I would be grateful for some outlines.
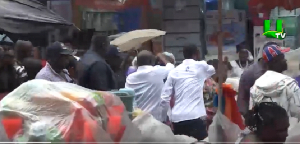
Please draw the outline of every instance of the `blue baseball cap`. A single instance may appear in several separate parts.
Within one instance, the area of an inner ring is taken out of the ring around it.
[[[263,55],[262,57],[266,62],[270,61],[275,57],[279,55],[284,54],[286,52],[290,51],[290,48],[288,48],[282,49],[279,45],[273,44],[269,45],[266,45],[263,49]]]

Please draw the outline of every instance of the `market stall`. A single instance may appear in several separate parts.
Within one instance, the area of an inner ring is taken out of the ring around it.
[[[0,29],[5,32],[12,33],[24,34],[25,33],[38,33],[44,31],[50,30],[54,28],[56,28],[60,26],[73,26],[73,24],[67,21],[63,18],[57,14],[50,10],[45,6],[39,2],[35,0],[2,0],[4,1],[0,1]]]

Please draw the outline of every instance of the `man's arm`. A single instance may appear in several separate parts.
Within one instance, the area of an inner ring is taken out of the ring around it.
[[[161,99],[161,103],[160,105],[162,109],[162,118],[165,119],[167,118],[167,113],[170,107],[170,102],[172,94],[173,96],[174,91],[172,81],[172,79],[169,75],[162,90]]]
[[[164,79],[168,76],[169,72],[175,68],[175,66],[173,64],[169,63],[167,63],[166,66],[158,66],[160,65],[155,66],[156,68],[157,73],[159,73],[162,77]]]
[[[201,73],[203,72],[204,76],[205,74],[205,79],[209,78],[210,77],[216,73],[215,68],[211,65],[207,64],[207,62],[205,61],[197,61],[197,65],[199,68],[199,70],[202,70]]]
[[[175,66],[166,59],[165,56],[160,53],[157,55],[157,56],[159,60],[165,64],[165,66],[159,66],[161,65],[154,66],[157,68],[157,72],[161,74],[163,77],[164,80],[168,75],[171,70],[175,68]]]
[[[108,85],[108,81],[107,68],[105,64],[101,62],[97,62],[93,64],[90,70],[89,77],[89,82],[88,82],[91,89],[102,91],[108,91],[109,89]]]
[[[246,80],[244,75],[242,75],[240,79],[238,91],[239,92],[238,94],[237,103],[240,113],[245,116],[246,113],[248,112],[249,108],[250,93],[250,89],[249,89],[247,84],[249,84]]]

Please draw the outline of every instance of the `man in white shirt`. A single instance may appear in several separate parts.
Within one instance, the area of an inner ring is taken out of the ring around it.
[[[161,92],[164,85],[164,84],[163,80],[167,77],[170,70],[174,69],[174,65],[167,61],[166,60],[162,54],[159,54],[158,57],[162,62],[166,63],[166,66],[153,66],[155,59],[154,55],[151,52],[144,50],[137,55],[137,65],[138,67],[136,72],[129,75],[126,80],[125,88],[130,88],[134,90],[135,91],[134,108],[138,108],[153,115],[153,117],[162,122],[166,119],[161,118],[161,109],[160,104],[161,98]]]
[[[203,89],[204,81],[215,73],[215,70],[213,66],[209,65],[204,61],[197,61],[200,57],[200,53],[195,45],[188,45],[183,48],[183,54],[185,59],[182,63],[169,73],[167,80],[163,89],[161,97],[162,99],[161,105],[163,109],[162,117],[166,117],[168,109],[170,105],[170,100],[173,95],[175,103],[171,111],[170,119],[173,125],[174,130],[174,134],[187,135],[195,138],[199,140],[202,140],[207,137],[206,124],[202,118],[206,116],[206,112],[203,97]]]

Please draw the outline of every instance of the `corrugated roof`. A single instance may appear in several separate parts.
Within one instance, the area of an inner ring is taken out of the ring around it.
[[[4,30],[5,31],[12,33],[38,33],[38,32],[47,30],[53,28],[53,26],[68,25],[74,25],[63,18],[57,14],[50,10],[44,5],[38,1],[36,0],[1,0],[0,3],[0,28]]]

